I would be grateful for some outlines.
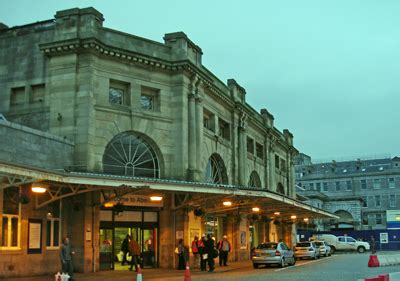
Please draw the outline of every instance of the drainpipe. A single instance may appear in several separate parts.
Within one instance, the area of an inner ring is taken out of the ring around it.
[[[96,272],[96,250],[95,235],[95,204],[93,204],[92,207],[92,271],[95,272]]]

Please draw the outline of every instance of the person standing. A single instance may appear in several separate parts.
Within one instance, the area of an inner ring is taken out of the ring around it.
[[[127,253],[129,253],[129,248],[130,236],[128,235],[127,234],[121,245],[121,251],[123,252],[123,256],[121,264],[122,266],[126,264],[124,263],[127,263]]]
[[[129,271],[130,270],[131,272],[133,268],[133,264],[135,267],[135,271],[139,270],[138,269],[138,262],[140,254],[140,248],[138,243],[135,239],[131,239],[129,243],[129,251],[130,255],[132,258]]]
[[[179,239],[177,248],[178,260],[178,270],[184,270],[186,268],[185,265],[185,260],[186,262],[185,255],[185,250],[184,243],[183,239]]]
[[[75,253],[72,249],[70,243],[69,237],[65,237],[61,246],[60,254],[60,258],[62,267],[62,271],[63,273],[67,273],[70,277],[69,281],[73,281],[73,271],[72,256],[76,254]]]
[[[376,253],[376,244],[375,240],[373,236],[371,236],[370,245],[371,249],[371,253],[374,254]]]
[[[198,252],[200,256],[200,267],[201,271],[206,271],[206,268],[207,258],[205,258],[206,253],[205,246],[205,234],[202,234],[202,238],[200,240],[199,239],[197,244],[198,248]]]
[[[223,239],[218,242],[219,258],[219,265],[222,266],[222,265],[227,266],[228,255],[231,250],[231,246],[228,240],[226,234],[225,236],[224,234]]]
[[[208,273],[209,272],[213,272],[215,268],[214,256],[215,254],[215,244],[210,234],[208,234],[205,243],[205,251],[207,255],[207,258],[209,269]]]
[[[191,248],[194,258],[193,264],[193,268],[197,268],[199,265],[199,253],[198,244],[199,240],[197,235],[195,235],[193,242],[192,240]]]

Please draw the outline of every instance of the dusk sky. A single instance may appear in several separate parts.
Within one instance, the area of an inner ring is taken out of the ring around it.
[[[258,110],[265,107],[274,115],[276,127],[280,130],[287,128],[294,134],[295,147],[315,159],[332,159],[383,156],[400,156],[400,1],[339,0],[331,1],[312,0],[246,1],[188,1],[151,1],[105,1],[64,1],[48,0],[32,1],[13,0],[0,3],[0,21],[10,26],[21,25],[53,18],[56,11],[69,8],[94,6],[105,16],[104,26],[161,42],[165,33],[183,31],[203,50],[203,64],[223,81],[233,78],[247,90],[247,103]]]

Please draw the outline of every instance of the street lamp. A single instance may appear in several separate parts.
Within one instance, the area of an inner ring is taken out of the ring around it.
[[[289,218],[294,219],[298,218],[297,217],[296,215],[293,215]]]
[[[37,193],[45,193],[47,190],[43,185],[39,184],[32,184],[31,188],[32,192]]]
[[[280,214],[280,212],[274,212],[274,215],[279,216]]]
[[[162,201],[163,197],[159,196],[151,196],[150,199],[152,202],[158,202]]]
[[[303,220],[304,222],[308,222],[310,220],[308,218],[304,218]]]
[[[260,210],[260,208],[258,207],[253,207],[252,210],[254,212],[259,212]]]
[[[232,202],[230,201],[224,201],[223,204],[224,206],[228,207],[232,205]]]

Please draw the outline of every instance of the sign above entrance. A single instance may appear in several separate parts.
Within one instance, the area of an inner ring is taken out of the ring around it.
[[[108,202],[116,204],[121,203],[126,206],[150,207],[163,207],[163,201],[151,201],[150,196],[131,194],[127,194],[119,198],[114,198]],[[104,196],[102,199],[103,203],[105,201]]]

